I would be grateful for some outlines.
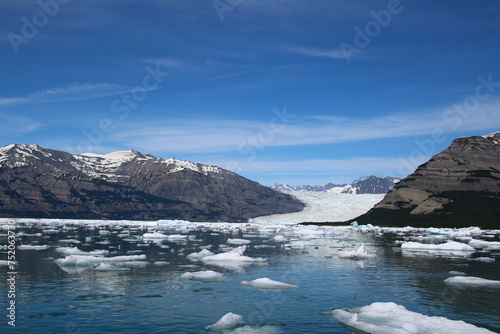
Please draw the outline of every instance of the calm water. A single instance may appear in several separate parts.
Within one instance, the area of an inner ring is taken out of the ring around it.
[[[158,243],[135,242],[129,239],[147,232],[145,228],[111,225],[104,225],[97,228],[78,225],[53,225],[17,223],[17,245],[50,245],[47,250],[17,250],[16,309],[16,327],[9,326],[7,315],[7,266],[0,266],[2,281],[0,333],[206,333],[204,328],[220,319],[225,313],[232,312],[243,316],[247,324],[254,326],[247,333],[351,333],[333,319],[329,311],[342,307],[358,307],[381,301],[401,304],[411,311],[465,321],[500,333],[500,290],[470,289],[464,290],[450,289],[442,282],[450,276],[449,271],[459,271],[471,276],[500,280],[499,252],[475,253],[471,257],[488,256],[498,258],[494,263],[480,262],[461,257],[427,256],[411,256],[401,253],[395,241],[404,239],[403,235],[364,233],[353,230],[326,229],[324,235],[308,240],[304,248],[283,247],[289,242],[276,242],[272,238],[279,234],[293,241],[305,237],[292,228],[216,227],[177,228],[162,225],[161,233],[182,234],[189,237],[178,241],[165,240]],[[62,268],[53,260],[63,257],[55,247],[75,246],[84,251],[103,249],[113,252],[108,256],[145,254],[147,263],[139,266],[128,264],[129,271],[97,271],[92,268]],[[228,238],[243,238],[251,241],[244,255],[267,258],[266,264],[256,264],[240,268],[222,268],[188,260],[187,255],[209,244],[214,253],[222,252],[218,245],[226,244]],[[258,290],[239,283],[265,277],[300,286],[292,290]],[[181,273],[211,269],[225,274],[225,281],[206,283],[179,279]],[[338,251],[355,249],[364,242],[367,250],[378,255],[374,258],[363,261],[339,259]],[[7,245],[7,238],[4,230],[0,245]],[[5,249],[0,254],[2,260],[8,257]],[[79,244],[67,239],[79,240]]]

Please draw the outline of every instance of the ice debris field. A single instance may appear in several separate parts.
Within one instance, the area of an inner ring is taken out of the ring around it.
[[[70,274],[92,271],[101,272],[125,272],[135,268],[169,266],[168,262],[152,260],[139,249],[156,245],[166,252],[175,252],[169,242],[180,246],[175,251],[176,255],[190,261],[192,265],[178,266],[186,269],[177,276],[182,281],[208,282],[218,284],[239,277],[227,273],[242,273],[247,266],[269,265],[267,258],[246,255],[247,249],[262,250],[275,247],[297,251],[318,248],[318,241],[331,239],[352,241],[332,249],[330,255],[326,257],[336,261],[355,261],[362,267],[364,262],[382,256],[370,240],[390,236],[394,252],[400,252],[403,257],[443,258],[495,263],[499,253],[499,242],[500,230],[482,230],[476,227],[457,229],[438,229],[359,227],[323,227],[276,223],[233,224],[229,223],[200,223],[184,221],[158,221],[154,222],[49,220],[16,219],[18,240],[31,240],[31,243],[19,243],[17,250],[28,252],[43,252],[53,249],[59,256],[51,260],[63,270]],[[350,330],[368,333],[495,333],[487,329],[462,321],[418,313],[392,302],[375,302],[369,305],[358,305],[354,308],[338,308],[331,312],[332,320],[337,321]],[[244,333],[277,333],[283,330],[282,326],[271,326],[267,324],[246,324],[244,316],[229,312],[212,324],[207,324],[205,330],[213,332]],[[448,276],[443,278],[443,284],[458,289],[487,289],[500,296],[500,281],[488,278],[471,276],[459,271],[450,271]],[[270,277],[255,277],[251,280],[240,280],[240,286],[266,291],[273,290],[300,290],[303,283],[291,276],[289,281],[283,282]],[[205,244],[189,251],[186,245],[197,241],[195,231],[215,236],[226,235],[226,243],[215,246]],[[83,228],[93,231],[100,241],[87,237],[82,241],[70,232]],[[140,247],[124,254],[115,246],[117,239]],[[8,227],[8,219],[0,219],[0,227],[5,238]],[[64,238],[52,243],[50,237],[64,233]],[[92,240],[93,245],[102,249],[89,249]],[[6,266],[8,261],[2,260],[0,266]],[[0,248],[5,251],[8,247],[5,243]],[[257,237],[261,242],[255,243]],[[34,230],[39,232],[30,234]]]

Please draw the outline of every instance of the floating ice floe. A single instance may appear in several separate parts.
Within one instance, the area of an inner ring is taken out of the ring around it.
[[[358,332],[374,334],[414,334],[418,333],[461,334],[493,334],[493,332],[459,320],[451,320],[444,317],[430,316],[410,311],[403,306],[390,302],[385,303],[377,302],[370,305],[348,310],[339,309],[333,310],[333,317],[350,330]]]
[[[158,266],[163,266],[168,265],[171,263],[164,261],[155,261],[153,264],[153,265]]]
[[[453,276],[466,276],[466,273],[458,271],[449,271],[449,274]]]
[[[233,239],[229,238],[227,241],[227,244],[238,245],[245,245],[251,243],[251,241],[250,240],[242,239]]]
[[[188,255],[187,256],[188,259],[194,261],[199,260],[204,257],[212,255],[214,255],[214,253],[213,253],[207,249],[203,249],[202,251],[198,252],[194,252]]]
[[[223,281],[224,279],[224,275],[215,271],[207,270],[208,271],[188,272],[185,273],[180,276],[181,279],[192,280],[200,281],[205,282],[210,282]]]
[[[338,258],[358,259],[365,259],[372,258],[376,256],[375,254],[369,254],[365,249],[365,247],[363,243],[356,251],[349,251],[339,252],[338,256],[340,257]]]
[[[242,281],[241,284],[249,286],[260,289],[293,289],[298,288],[298,286],[269,279],[270,278],[264,277],[266,278],[261,278],[250,281]]]
[[[406,242],[401,245],[401,250],[405,251],[409,251],[416,252],[414,251],[429,252],[433,253],[438,252],[453,252],[454,255],[461,254],[455,252],[468,252],[470,253],[476,251],[473,247],[467,244],[454,241],[447,241],[446,243],[440,244],[425,244],[417,242]]]
[[[468,244],[471,246],[476,249],[493,250],[500,250],[500,242],[490,241],[481,240],[477,239],[471,239]]]
[[[109,254],[109,251],[105,250],[96,250],[88,252],[83,251],[79,249],[76,247],[70,248],[72,247],[60,247],[56,248],[56,251],[62,254],[67,256],[70,255],[93,256],[105,256]]]
[[[254,258],[242,255],[246,250],[246,246],[244,245],[231,250],[226,252],[213,255],[204,256],[200,259],[204,262],[218,262],[225,261],[246,262],[264,262],[267,260],[263,258]]]
[[[151,232],[149,233],[144,233],[143,235],[143,239],[167,239],[168,237],[168,235],[163,234],[159,232]]]
[[[468,260],[473,261],[488,263],[492,263],[496,261],[495,258],[485,257],[479,257],[475,258],[471,258]]]
[[[47,245],[20,245],[16,247],[18,248],[16,249],[21,250],[45,250],[51,247]]]
[[[459,287],[468,288],[491,288],[500,289],[500,281],[495,280],[491,280],[477,277],[469,276],[456,276],[445,279],[444,282],[448,285]]]
[[[125,262],[142,261],[146,259],[146,255],[135,255],[123,256],[107,257],[103,257],[83,255],[70,255],[63,258],[54,260],[56,263],[62,266],[83,266],[88,265],[90,266],[94,264],[101,263],[106,262],[104,263],[115,262]]]
[[[274,236],[273,239],[276,242],[286,242],[289,240],[282,235],[276,235],[278,236]]]
[[[235,328],[243,324],[244,320],[242,316],[229,312],[220,319],[215,323],[204,328],[207,330],[210,331],[219,331],[230,330]]]

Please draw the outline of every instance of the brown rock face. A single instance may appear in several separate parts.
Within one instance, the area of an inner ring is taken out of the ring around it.
[[[366,214],[359,217],[355,220],[363,224],[367,223],[390,226],[445,226],[449,227],[472,226],[480,226],[486,228],[500,228],[500,132],[484,136],[474,136],[455,139],[447,149],[432,157],[429,161],[422,165],[412,174],[402,180],[385,196],[383,200]]]
[[[10,145],[0,149],[0,217],[40,217],[90,219],[136,219],[140,220],[181,219],[196,221],[230,221],[243,222],[250,218],[263,215],[301,211],[305,205],[293,197],[273,190],[234,173],[215,166],[209,166],[176,159],[165,160],[133,151],[116,152],[101,156],[97,155],[74,155],[59,151],[44,149],[36,145]]]

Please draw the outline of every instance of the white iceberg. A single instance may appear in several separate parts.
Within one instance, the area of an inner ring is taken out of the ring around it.
[[[446,284],[458,287],[469,288],[496,288],[494,289],[500,288],[500,281],[495,280],[491,280],[477,277],[469,276],[455,276],[445,279],[444,281]]]
[[[242,255],[246,250],[246,246],[244,245],[231,250],[226,252],[213,255],[204,256],[200,259],[204,262],[223,262],[227,261],[236,262],[264,262],[267,260],[263,258],[254,258]]]
[[[49,246],[47,245],[20,245],[16,247],[18,248],[16,249],[21,250],[45,250],[49,248]]]
[[[93,256],[81,255],[70,255],[64,258],[54,260],[58,265],[65,266],[83,266],[87,265],[89,266],[94,264],[106,262],[106,263],[113,262],[122,262],[137,261],[141,261],[146,259],[146,255],[132,255],[126,256],[104,257]]]
[[[242,281],[241,284],[249,286],[260,289],[291,289],[298,288],[298,286],[269,279],[270,278],[264,277],[266,278],[262,278],[256,279],[252,281]]]
[[[286,242],[289,240],[282,235],[276,235],[278,236],[274,236],[273,239],[276,242]]]
[[[210,282],[223,281],[224,279],[224,275],[215,271],[207,270],[208,271],[188,272],[185,273],[180,276],[181,279],[192,280],[200,281],[205,282]]]
[[[76,247],[70,248],[72,247],[61,247],[54,249],[58,252],[66,256],[71,255],[93,256],[105,256],[109,254],[109,251],[105,250],[96,250],[88,252],[83,251],[79,249]]]
[[[334,318],[350,330],[373,334],[414,334],[418,333],[425,334],[437,333],[442,334],[491,334],[495,333],[486,329],[478,327],[460,320],[451,320],[443,317],[429,316],[407,310],[405,307],[391,302],[384,303],[377,302],[370,305],[348,310],[337,309],[332,312]]]
[[[242,316],[229,312],[220,319],[215,323],[204,328],[207,330],[210,331],[220,331],[233,329],[244,323],[244,320]]]
[[[210,255],[214,255],[214,253],[213,253],[207,249],[203,249],[203,250],[199,252],[195,252],[191,253],[188,255],[187,256],[188,259],[194,261],[198,260],[202,258]]]
[[[338,254],[339,258],[358,259],[366,259],[375,257],[375,255],[373,254],[369,254],[365,249],[365,247],[363,243],[356,251],[347,251],[341,252]]]
[[[143,234],[143,239],[166,239],[170,236],[161,233],[159,232],[148,232]]]
[[[233,239],[229,238],[227,241],[227,244],[240,245],[245,245],[251,243],[251,241],[250,240],[242,239],[236,239],[238,238]]]
[[[471,239],[468,244],[474,248],[478,249],[493,250],[500,250],[500,242],[494,241],[488,241],[476,239]]]
[[[452,251],[471,252],[475,251],[474,247],[467,244],[453,241],[449,241],[442,244],[425,244],[417,242],[407,242],[402,244],[401,247],[402,250],[411,251]]]

